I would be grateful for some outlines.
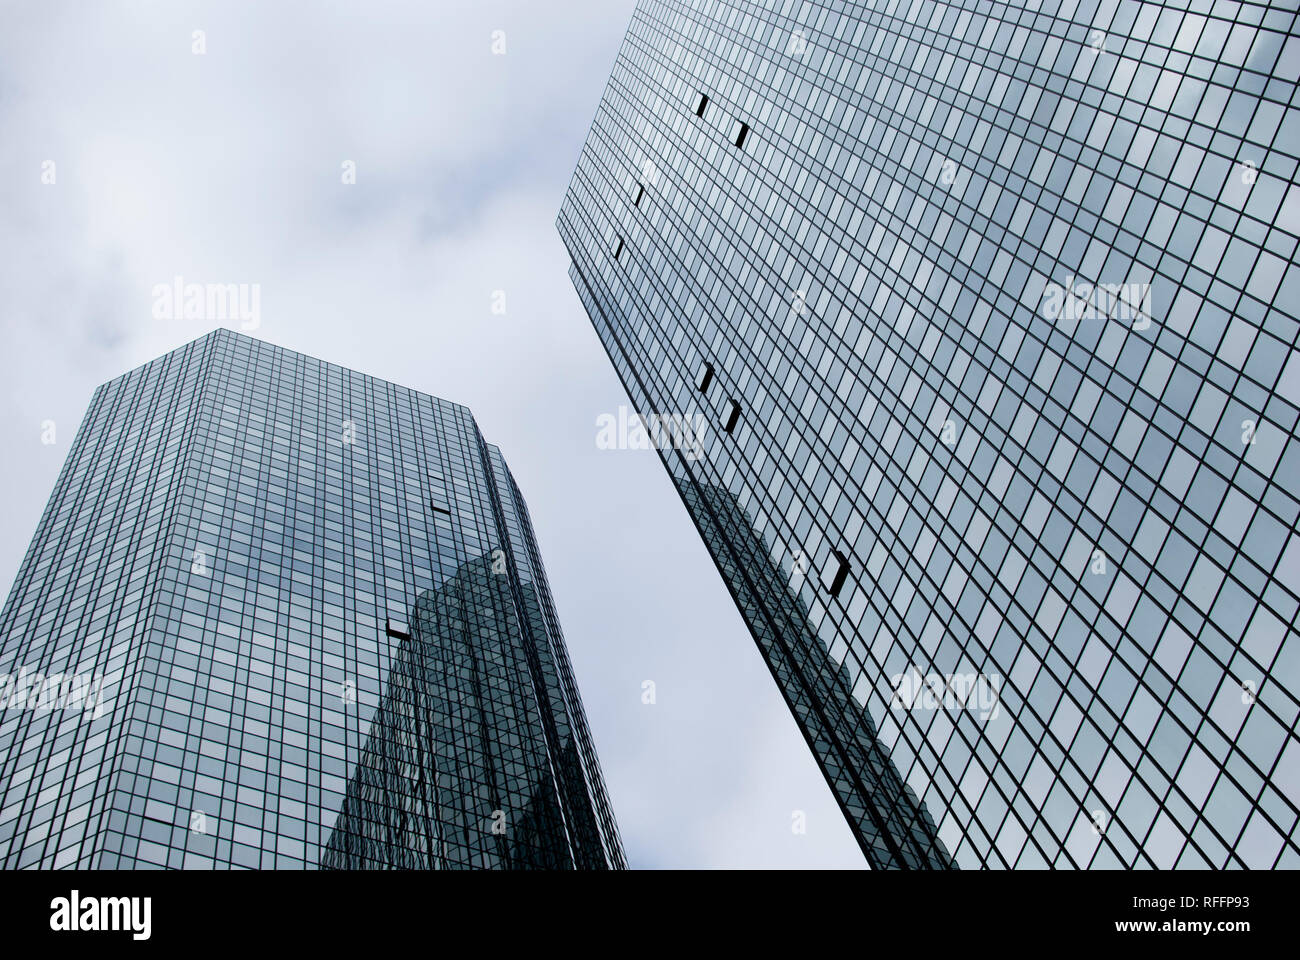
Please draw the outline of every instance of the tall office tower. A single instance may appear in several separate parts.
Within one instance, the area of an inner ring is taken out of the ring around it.
[[[1294,8],[1239,2],[832,0],[640,0],[558,219],[576,289],[633,402],[644,415],[705,415],[712,426],[700,451],[661,444],[661,455],[873,866],[1296,866],[1299,783],[1300,442],[1294,437],[1300,398],[1300,269],[1297,265],[1300,41]],[[790,598],[753,582],[755,543],[779,566],[817,644],[790,623]]]
[[[0,619],[0,706],[0,862],[9,867],[617,868],[626,865],[524,502],[498,449],[485,442],[467,408],[219,329],[97,389]]]

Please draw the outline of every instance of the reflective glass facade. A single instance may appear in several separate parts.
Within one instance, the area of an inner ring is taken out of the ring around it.
[[[1300,612],[1300,351],[1299,187],[1300,39],[1294,6],[1230,1],[640,0],[558,218],[578,294],[639,412],[706,416],[711,427],[698,460],[670,448],[660,452],[873,866],[1298,867]]]
[[[5,867],[336,868],[612,868],[626,865],[524,502],[498,449],[485,442],[467,408],[220,329],[98,388],[0,619],[0,675],[24,678],[23,696],[9,696],[0,723],[0,861]],[[93,677],[100,699],[81,695],[66,677]]]
[[[776,564],[747,516],[727,490],[705,484],[680,484],[679,490],[737,603],[752,628],[757,643],[810,746],[837,789],[837,798],[865,844],[872,863],[897,863],[912,868],[948,869],[955,865],[936,835],[935,824],[881,745],[870,717],[857,706],[849,693],[852,679],[844,665],[835,661],[809,625],[807,609],[785,572]]]

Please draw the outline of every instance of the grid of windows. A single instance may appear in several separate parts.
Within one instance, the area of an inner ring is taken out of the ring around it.
[[[1300,40],[1294,5],[1204,0],[1158,3],[1105,0],[640,0],[558,218],[579,295],[634,403],[642,410],[704,412],[713,426],[701,459],[660,452],[738,601],[734,570],[747,548],[706,507],[705,488],[725,490],[788,579],[825,654],[807,653],[803,675],[775,673],[791,704],[833,681],[862,714],[827,739],[795,711],[873,866],[914,865],[878,843],[879,823],[914,822],[899,794],[844,775],[856,729],[867,728],[938,825],[937,837],[959,866],[1299,866],[1300,675],[1300,444],[1295,435],[1300,396],[1299,274]],[[997,711],[899,698],[907,677],[971,677],[998,690]],[[777,598],[740,604],[756,636],[781,617]]]
[[[873,863],[897,863],[912,868],[951,869],[951,856],[936,836],[935,824],[881,746],[870,718],[858,708],[849,693],[852,680],[809,627],[807,609],[752,527],[752,521],[727,490],[704,484],[679,483],[682,495],[739,606],[744,613],[772,673],[851,821],[857,824]]]
[[[0,862],[9,867],[622,867],[625,862],[522,497],[497,449],[484,442],[468,409],[221,329],[98,388],[0,619],[0,674],[89,674],[104,681],[96,709],[10,697],[0,723]]]

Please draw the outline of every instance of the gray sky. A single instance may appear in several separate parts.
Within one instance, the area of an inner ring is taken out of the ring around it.
[[[597,450],[596,419],[628,401],[565,274],[569,261],[552,224],[632,10],[632,0],[348,2],[77,3],[0,1],[0,287],[5,337],[0,359],[0,423],[10,439],[0,481],[0,583],[7,592],[95,386],[206,332],[213,322],[153,319],[151,289],[180,275],[188,282],[260,284],[261,339],[469,405],[489,441],[500,445],[527,499],[632,867],[861,867],[865,863],[721,580],[653,451]],[[657,704],[640,702],[645,679],[656,681]],[[40,443],[45,420],[56,422],[56,444]],[[806,812],[807,834],[790,829],[794,810]],[[356,184],[342,184],[343,162],[355,162]],[[491,52],[494,30],[505,32],[505,55]],[[194,30],[204,30],[205,54],[192,53]],[[497,289],[505,292],[505,315],[490,309]]]

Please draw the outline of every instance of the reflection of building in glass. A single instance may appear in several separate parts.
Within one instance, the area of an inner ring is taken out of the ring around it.
[[[485,442],[467,408],[220,329],[98,388],[0,618],[0,673],[88,674],[105,679],[102,711],[6,709],[0,716],[0,864],[9,867],[622,867],[624,858],[523,498],[498,450]]]
[[[769,551],[729,491],[676,477],[682,495],[735,600],[742,611],[777,682],[819,762],[835,782],[835,793],[874,866],[904,866],[916,869],[955,867],[935,832],[935,824],[879,744],[871,718],[852,700],[850,673],[834,661],[808,625],[808,611],[791,580],[772,559]]]
[[[520,623],[506,565],[487,556],[468,562],[454,577],[418,598],[407,639],[401,637],[384,693],[321,863],[327,868],[559,868],[602,866],[604,856],[594,812],[583,788],[575,741],[566,725],[556,725],[548,703],[537,695],[557,681],[548,649],[531,635],[540,622]],[[526,594],[524,609],[538,613],[530,584],[521,584]]]
[[[701,459],[659,451],[679,486],[728,490],[783,569],[804,575],[800,590],[818,646],[773,669],[871,861],[887,860],[861,813],[872,783],[871,758],[838,755],[817,713],[790,693],[848,686],[877,743],[936,820],[942,845],[960,866],[1300,867],[1300,640],[1295,625],[1300,606],[1300,262],[1299,32],[1294,10],[1248,4],[907,1],[799,4],[769,0],[639,0],[558,219],[576,290],[638,412],[708,418]],[[999,692],[996,712],[897,702],[896,677],[966,683]],[[721,569],[746,552],[728,536],[711,536],[703,502],[684,495]],[[737,596],[761,647],[780,604]]]

